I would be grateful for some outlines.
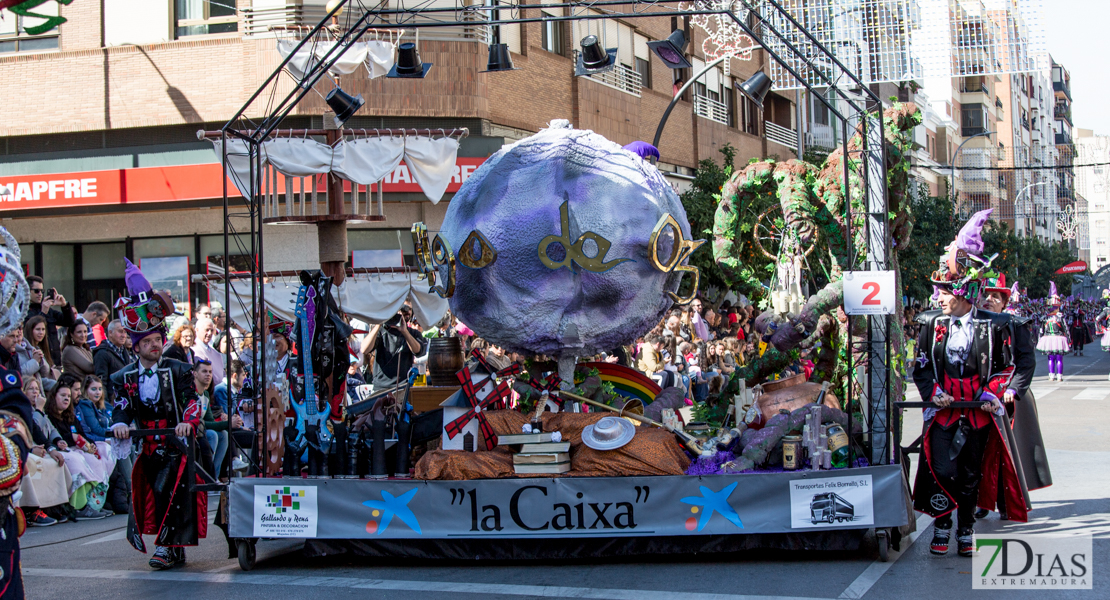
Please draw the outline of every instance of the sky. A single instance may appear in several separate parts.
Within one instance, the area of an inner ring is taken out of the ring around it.
[[[1074,127],[1094,130],[1096,134],[1110,135],[1110,71],[1107,67],[1107,57],[1110,53],[1110,31],[1106,28],[1110,21],[1110,0],[1045,0],[1044,7],[1047,50],[1055,61],[1070,70]]]

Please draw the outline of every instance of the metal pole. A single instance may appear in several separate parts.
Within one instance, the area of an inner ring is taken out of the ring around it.
[[[657,127],[653,141],[653,146],[658,148],[660,143],[662,132],[669,117],[675,106],[682,96],[696,81],[725,60],[731,58],[733,55],[725,55],[709,63],[701,70],[687,81],[674,96],[665,111]]]

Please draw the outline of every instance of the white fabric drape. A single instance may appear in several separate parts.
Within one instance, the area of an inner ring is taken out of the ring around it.
[[[341,142],[334,148],[332,164],[334,173],[341,178],[363,185],[370,185],[381,180],[399,165],[405,152],[406,142],[404,137],[376,137]]]
[[[234,185],[244,197],[252,197],[250,177],[250,166],[249,147],[245,140],[229,137],[227,147],[228,175]],[[222,140],[218,138],[211,140],[218,161],[222,160]],[[265,148],[262,148],[262,162],[263,166],[267,163]]]
[[[294,54],[293,52],[299,42],[295,40],[278,40],[277,49],[284,59],[293,53],[293,57],[286,65],[287,70],[299,81],[303,80],[305,73],[313,68],[327,53],[336,43],[331,41],[326,41],[307,44]],[[350,74],[367,61],[369,50],[368,44],[364,42],[356,42],[348,46],[329,69],[330,73],[335,76]]]
[[[395,61],[395,50],[396,46],[395,43],[378,40],[374,40],[366,43],[367,47],[367,58],[366,63],[368,72],[371,79],[373,79],[387,75],[394,65]]]
[[[405,143],[405,161],[414,177],[427,197],[435,204],[441,199],[454,175],[459,144],[457,140],[447,137],[436,139],[425,137],[409,137]]]
[[[333,290],[341,310],[352,317],[371,323],[381,323],[389,319],[397,312],[407,299],[411,301],[416,319],[424,328],[436,324],[443,318],[449,307],[448,301],[429,291],[427,281],[418,281],[415,274],[395,273],[347,278],[342,285]],[[264,283],[266,306],[279,317],[290,321],[294,320],[294,313],[299,281],[295,278]],[[232,281],[231,304],[227,307],[229,318],[245,327],[252,321],[246,310],[250,306],[251,294],[249,280]],[[208,282],[210,297],[224,303],[224,287],[222,282]]]
[[[281,173],[287,176],[302,177],[317,174],[328,173],[331,169],[333,151],[330,146],[311,139],[283,138],[277,138],[264,143],[266,157],[270,164]]]
[[[415,181],[434,204],[439,202],[454,177],[459,146],[458,140],[448,137],[438,139],[422,136],[399,137],[379,137],[342,141],[333,148],[311,139],[291,138],[280,138],[267,141],[262,146],[263,164],[268,163],[286,176],[301,177],[333,171],[338,177],[362,185],[377,183],[395,170],[403,157]],[[232,180],[243,196],[249,196],[249,164],[246,141],[229,138],[228,155]],[[220,140],[212,140],[216,154],[220,158]]]

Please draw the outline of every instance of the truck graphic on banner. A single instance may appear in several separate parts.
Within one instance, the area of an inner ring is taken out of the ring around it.
[[[853,521],[855,514],[854,506],[836,493],[829,492],[814,495],[810,503],[811,523],[816,524],[822,522],[830,524],[836,522]]]

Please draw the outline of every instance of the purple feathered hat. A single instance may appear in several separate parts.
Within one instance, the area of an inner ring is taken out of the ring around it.
[[[647,160],[653,156],[657,161],[660,157],[660,152],[654,145],[641,141],[635,141],[622,147],[645,160]]]
[[[160,334],[164,343],[166,336],[165,318],[174,313],[174,305],[167,292],[154,292],[149,282],[137,266],[126,259],[125,280],[128,290],[128,296],[120,298],[115,305],[121,322],[131,338],[133,345],[137,345],[140,340],[152,334]]]
[[[971,218],[960,230],[955,240],[947,248],[945,254],[941,256],[939,267],[931,276],[931,281],[936,287],[949,290],[955,295],[963,297],[974,303],[981,292],[984,279],[997,277],[990,267],[994,257],[982,258],[984,246],[981,233],[993,209],[985,209],[974,214]]]

